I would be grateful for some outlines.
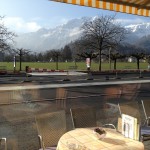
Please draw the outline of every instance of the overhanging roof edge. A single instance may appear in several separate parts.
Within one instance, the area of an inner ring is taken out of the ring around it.
[[[95,8],[108,10],[113,11],[119,12],[126,13],[130,14],[143,16],[150,17],[150,8],[149,6],[147,7],[148,6],[144,7],[143,5],[145,4],[137,5],[125,2],[121,3],[117,3],[117,0],[114,2],[113,2],[110,0],[48,0],[51,1],[65,3],[76,5],[84,6],[88,7],[92,7]]]

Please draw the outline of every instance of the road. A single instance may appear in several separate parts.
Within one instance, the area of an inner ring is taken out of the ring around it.
[[[125,74],[115,74],[117,73],[109,74],[95,74],[93,75],[85,73],[79,72],[68,72],[70,73],[64,72],[49,72],[51,73],[45,72],[41,72],[39,73],[28,73],[27,75],[23,74],[25,75],[16,76],[12,75],[0,76],[0,84],[22,84],[26,82],[30,82],[38,84],[42,84],[57,83],[63,83],[68,82],[72,83],[77,82],[81,83],[88,82],[92,81],[90,82],[103,82],[110,81],[123,80],[121,81],[128,80],[139,80],[137,79],[143,80],[150,79],[150,74],[149,72],[140,74],[141,73],[135,73],[129,74],[123,73]]]

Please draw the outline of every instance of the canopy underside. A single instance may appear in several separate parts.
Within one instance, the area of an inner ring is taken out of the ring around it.
[[[145,16],[149,17],[150,15],[150,0],[50,0],[53,1],[65,3],[67,3],[71,4],[84,6],[97,8],[102,9],[104,9],[114,11],[125,13],[137,15]]]

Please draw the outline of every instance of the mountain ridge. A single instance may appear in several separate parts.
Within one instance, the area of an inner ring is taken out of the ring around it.
[[[35,32],[26,33],[18,36],[18,37],[15,38],[16,45],[14,46],[18,48],[22,48],[29,49],[35,51],[44,51],[54,49],[58,49],[62,48],[67,44],[79,38],[82,32],[81,29],[82,24],[84,23],[86,19],[89,19],[89,17],[85,17],[81,18],[69,20],[66,24],[63,24],[54,28],[46,29],[47,28],[42,28]],[[130,33],[125,40],[125,42],[130,43],[132,42],[133,44],[141,38],[145,36],[146,36],[150,35],[150,23],[140,23],[142,24],[137,24],[133,25],[133,24],[126,26],[124,26]]]

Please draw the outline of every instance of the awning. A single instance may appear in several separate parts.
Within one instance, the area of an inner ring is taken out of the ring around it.
[[[67,3],[71,4],[84,6],[97,8],[109,10],[114,11],[126,13],[131,14],[145,16],[150,16],[150,0],[50,0],[53,1],[65,3]]]

